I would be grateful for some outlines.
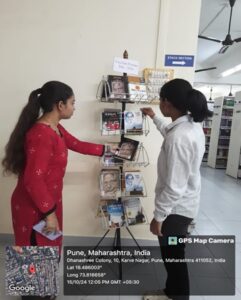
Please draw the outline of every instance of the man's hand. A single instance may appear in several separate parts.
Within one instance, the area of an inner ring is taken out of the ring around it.
[[[55,212],[54,212],[50,214],[46,217],[46,220],[45,218],[46,223],[45,227],[43,229],[43,233],[48,234],[52,233],[52,232],[56,234],[57,233],[58,233],[60,229],[59,230],[59,226],[57,218]]]
[[[146,115],[150,117],[151,118],[152,118],[156,115],[155,114],[152,108],[150,107],[145,107],[140,109],[144,115]]]
[[[162,222],[158,222],[153,218],[150,225],[150,230],[153,234],[158,236],[162,236],[161,230],[162,226]]]

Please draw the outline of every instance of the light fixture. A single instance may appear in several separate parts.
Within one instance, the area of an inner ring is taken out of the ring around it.
[[[237,65],[236,66],[225,71],[220,74],[222,76],[220,77],[225,77],[237,72],[241,70],[241,64]]]

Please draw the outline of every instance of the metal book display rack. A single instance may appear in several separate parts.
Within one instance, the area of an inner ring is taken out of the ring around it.
[[[115,168],[119,170],[121,179],[120,182],[123,182],[124,173],[127,171],[123,169],[123,164],[126,167],[131,167],[142,166],[146,167],[149,163],[149,158],[147,152],[144,147],[142,143],[139,143],[138,149],[137,149],[135,157],[135,161],[121,161],[113,163],[102,158],[101,163],[103,168]],[[117,100],[121,103],[122,107],[120,111],[121,116],[123,116],[127,103],[151,103],[150,99],[146,99],[144,100],[142,96],[130,99],[129,95],[125,94],[124,99],[111,99],[111,101],[104,101],[108,99],[105,98],[103,102],[113,102]],[[107,89],[110,89],[109,83],[104,79],[100,83],[96,96],[97,100],[101,100],[103,96],[103,89],[106,96],[108,93]],[[121,227],[114,228],[115,232],[113,244],[113,249],[117,250],[121,250]],[[120,128],[118,128],[118,133],[116,135],[120,135],[121,141],[128,134],[124,128],[124,118],[122,117],[118,120],[120,120]],[[143,131],[141,134],[147,135],[149,132],[149,124],[145,118],[143,118]],[[127,230],[137,247],[142,251],[141,247],[138,243],[134,236],[128,226],[122,226]],[[105,233],[94,248],[96,250],[112,228],[108,228]],[[147,197],[146,187],[144,183],[143,194],[141,195],[131,195],[127,196],[128,197]],[[115,203],[122,204],[122,198],[126,197],[126,196],[125,192],[121,191],[121,193]],[[121,259],[119,259],[119,279],[122,280],[122,268]],[[123,54],[123,59],[128,59],[128,54],[126,49]],[[124,82],[128,82],[127,74],[123,73]],[[133,135],[139,135],[137,134],[133,133]],[[103,196],[102,200],[105,198]],[[105,199],[108,201],[108,198]],[[109,134],[114,135],[116,134]]]

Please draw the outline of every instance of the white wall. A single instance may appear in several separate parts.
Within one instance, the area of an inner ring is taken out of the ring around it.
[[[166,54],[194,54],[196,47],[196,39],[200,6],[200,0],[191,3],[187,0],[169,0],[169,6],[166,11],[170,17],[164,25],[159,19],[160,2],[162,6],[161,15],[165,14],[164,8],[167,0],[124,0],[120,1],[102,0],[53,0],[49,1],[15,0],[0,0],[0,80],[1,84],[0,93],[1,108],[0,113],[1,123],[0,158],[2,159],[5,145],[20,113],[21,109],[26,103],[29,93],[49,80],[59,80],[71,85],[75,92],[76,98],[76,110],[73,119],[63,122],[63,126],[79,139],[102,143],[117,139],[101,137],[99,130],[99,116],[106,104],[98,103],[95,98],[97,86],[103,74],[112,74],[113,56],[122,56],[123,51],[127,48],[130,58],[140,61],[140,70],[146,67],[163,67],[162,43],[165,39]],[[98,185],[99,159],[70,153],[63,194],[64,198],[64,233],[68,235],[89,236],[99,236],[103,234],[99,221],[95,217],[98,201]],[[142,200],[150,220],[152,216],[156,169],[155,165],[162,141],[160,134],[151,125],[151,133],[146,137],[138,137],[145,145],[149,153],[151,163],[149,167],[143,170],[148,189],[148,198]],[[1,197],[0,222],[0,233],[12,233],[10,206],[10,197],[17,180],[12,177],[1,177],[0,186]],[[137,238],[154,238],[149,232],[149,226],[138,226],[132,229]],[[178,68],[177,75],[193,81],[193,68]],[[180,25],[182,31],[186,32],[186,42],[181,47],[178,38]],[[184,22],[188,17],[191,10],[194,16],[185,27]],[[119,104],[110,104],[112,108]],[[190,9],[185,9],[188,4]],[[156,105],[155,110],[159,113]]]

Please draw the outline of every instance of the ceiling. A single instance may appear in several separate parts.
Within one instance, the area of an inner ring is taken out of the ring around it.
[[[215,96],[215,90],[219,90],[223,93],[230,89],[230,85],[232,84],[232,91],[234,92],[241,89],[241,71],[226,77],[221,77],[220,73],[241,63],[241,43],[235,43],[223,54],[218,53],[223,44],[198,38],[198,45],[196,61],[196,69],[199,69],[211,67],[217,67],[216,70],[195,73],[195,86],[201,88],[213,86],[213,93]],[[228,27],[230,11],[229,0],[202,0],[202,4],[199,29],[199,34],[205,36],[212,37],[217,39],[224,40],[228,32]],[[233,9],[231,28],[230,34],[231,33],[232,40],[241,36],[241,23],[240,19],[241,9],[241,0],[236,0]]]

